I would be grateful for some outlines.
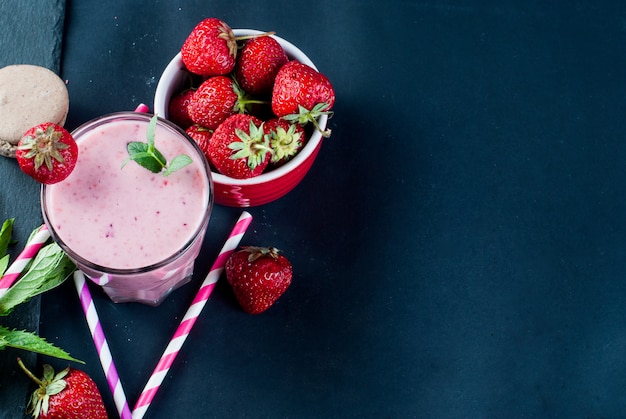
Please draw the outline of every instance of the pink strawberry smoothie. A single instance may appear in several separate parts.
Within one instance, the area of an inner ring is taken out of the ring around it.
[[[75,170],[64,181],[43,187],[42,204],[45,218],[53,236],[93,281],[104,286],[105,290],[114,301],[140,301],[156,304],[173,288],[188,280],[193,270],[193,262],[198,253],[206,227],[211,206],[211,183],[205,159],[189,139],[173,128],[162,123],[156,124],[155,147],[170,161],[177,155],[186,154],[194,160],[191,164],[166,176],[161,173],[154,174],[134,161],[123,162],[128,158],[127,143],[133,141],[146,142],[146,131],[150,115],[128,113],[120,118],[110,118],[105,123],[85,129],[81,127],[73,133],[79,147],[79,155]]]

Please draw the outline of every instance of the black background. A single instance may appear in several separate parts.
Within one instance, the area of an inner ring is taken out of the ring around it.
[[[295,282],[274,307],[258,317],[241,311],[225,281],[221,280],[145,417],[285,418],[356,417],[621,417],[626,409],[626,186],[626,77],[626,6],[623,2],[457,1],[319,1],[315,2],[191,1],[67,1],[60,68],[70,94],[69,129],[99,115],[151,103],[159,76],[195,24],[205,17],[219,17],[235,28],[273,30],[302,49],[334,84],[338,98],[330,125],[334,135],[324,143],[312,170],[294,191],[274,203],[250,209],[254,220],[242,243],[282,248],[295,267]],[[91,287],[128,398],[134,403],[241,209],[215,207],[193,283],[179,290],[158,307],[110,303],[95,286]],[[40,334],[88,363],[84,367],[98,382],[112,417],[116,412],[71,282],[42,297]],[[13,201],[39,203],[35,187],[23,193],[3,184],[2,212],[10,216]],[[1,161],[0,175],[19,177],[12,162]],[[25,236],[41,220],[18,225]],[[58,367],[64,362],[39,358]]]

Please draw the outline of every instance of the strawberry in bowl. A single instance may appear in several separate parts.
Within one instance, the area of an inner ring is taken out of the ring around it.
[[[322,140],[331,135],[327,125],[335,100],[335,93],[330,82],[304,53],[293,44],[271,33],[249,29],[232,29],[232,36],[241,47],[234,51],[235,67],[225,76],[232,78],[234,87],[224,94],[234,101],[234,110],[223,117],[225,121],[231,114],[249,114],[261,121],[268,143],[276,148],[265,156],[269,163],[254,161],[264,169],[256,170],[254,175],[240,178],[220,172],[212,163],[212,174],[215,190],[215,202],[222,205],[237,207],[259,206],[281,198],[298,185],[312,166],[321,147]],[[192,59],[187,51],[184,57],[180,52],[171,60],[160,77],[156,90],[154,102],[154,112],[168,120],[171,100],[190,89],[196,89],[212,77],[191,72],[184,63]],[[264,126],[269,120],[280,119],[282,124],[270,123],[274,127],[280,126],[280,133],[273,132]],[[189,103],[187,108],[198,114],[196,105]],[[198,99],[206,97],[206,90],[202,89]],[[207,129],[218,131],[215,121],[211,120],[213,127]],[[232,39],[227,30],[222,39]],[[196,86],[190,86],[189,80],[195,81]],[[220,46],[219,54],[223,54],[224,48]],[[193,31],[189,38],[197,38]],[[239,150],[233,149],[233,158]],[[214,43],[204,40],[205,45]],[[289,124],[296,125],[291,130]],[[274,109],[281,114],[276,116]]]

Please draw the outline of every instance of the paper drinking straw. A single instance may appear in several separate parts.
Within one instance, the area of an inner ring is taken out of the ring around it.
[[[252,216],[244,210],[234,227],[205,279],[160,359],[156,367],[144,388],[133,410],[133,419],[141,419],[145,414],[161,384],[200,314],[223,270],[226,261],[236,248],[249,225],[252,220]]]
[[[134,111],[134,112],[145,113],[149,112],[149,110],[148,106],[142,103],[140,103],[136,108]]]
[[[131,419],[132,415],[118,374],[103,330],[90,292],[83,273],[79,270],[74,272],[74,280],[77,292],[79,296],[85,317],[87,321],[107,382],[112,393],[115,405],[121,419]]]
[[[17,279],[28,264],[35,256],[40,249],[50,237],[50,233],[45,224],[44,223],[26,244],[22,252],[18,256],[13,263],[9,266],[0,280],[0,297],[3,296]]]

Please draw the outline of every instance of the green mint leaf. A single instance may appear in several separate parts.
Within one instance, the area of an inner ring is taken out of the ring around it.
[[[165,157],[163,156],[159,150],[153,147],[152,147],[151,151],[154,158],[158,161],[162,168],[165,168],[167,164],[167,161]]]
[[[127,150],[129,154],[129,158],[133,158],[131,157],[136,154],[140,154],[144,153],[149,154],[149,146],[147,143],[139,142],[129,142],[127,145]]]
[[[155,159],[153,155],[145,153],[137,154],[132,157],[132,160],[153,173],[158,173],[162,171],[163,167],[161,163],[156,159]]]
[[[0,298],[0,316],[6,316],[11,313],[16,306],[29,300],[33,297],[56,287],[64,282],[73,272],[76,268],[75,264],[71,261],[58,245],[54,242],[42,248],[31,263],[29,270]]]
[[[11,241],[13,225],[15,219],[11,218],[4,221],[3,225],[0,229],[0,256],[4,256],[7,252],[8,247]]]
[[[44,339],[31,332],[16,330],[10,330],[0,325],[0,351],[8,347],[30,351],[49,356],[70,361],[78,362],[84,364],[84,362],[74,358],[67,352],[51,344]]]
[[[31,233],[28,239],[27,238],[27,243],[32,241],[32,240],[37,233],[39,232],[42,227],[41,226],[36,228],[31,232]]]
[[[152,164],[158,164],[162,168],[166,166],[166,159],[159,150],[148,144],[140,142],[130,142],[127,146],[127,150],[129,154],[129,159],[137,161],[139,157],[143,158],[148,157],[153,158],[155,162]]]
[[[127,151],[129,155],[122,163],[121,167],[124,168],[129,161],[133,160],[133,156],[140,153],[144,153],[147,152],[147,146],[145,143],[137,142],[129,142],[127,145]]]
[[[34,229],[29,236],[26,242],[27,244],[31,242],[35,235],[39,232],[42,227],[41,226]],[[31,262],[27,264],[25,268],[24,267],[23,272],[26,272],[29,268],[32,263],[32,260]]]
[[[0,276],[1,278],[8,267],[10,258],[11,257],[7,254],[0,259]]]
[[[147,169],[154,173],[158,173],[162,171],[163,165],[155,156],[149,149],[149,145],[145,143],[137,142],[128,143],[127,148],[129,155],[128,159],[124,162],[123,167],[128,160],[132,160]]]
[[[149,124],[148,125],[146,133],[146,137],[148,145],[152,148],[154,148],[155,138],[156,126],[158,118],[155,114],[150,120]]]
[[[162,172],[165,177],[176,171],[186,166],[192,162],[191,158],[186,155],[180,155],[175,157],[169,165],[165,157],[155,146],[155,136],[158,117],[155,114],[150,120],[146,132],[146,143],[140,142],[128,142],[127,149],[129,156],[122,164],[122,169],[128,161],[132,160],[153,173],[158,173]]]
[[[192,163],[192,159],[186,155],[178,155],[172,160],[164,172],[164,176],[167,176],[172,173]]]

